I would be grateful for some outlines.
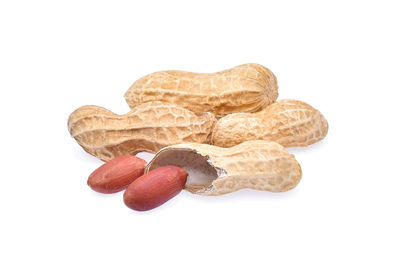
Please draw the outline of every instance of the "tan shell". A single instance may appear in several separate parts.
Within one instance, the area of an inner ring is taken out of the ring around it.
[[[269,106],[263,110],[257,113],[239,113],[228,115],[220,119],[215,126],[212,136],[212,144],[223,147],[230,147],[245,141],[252,140],[265,140],[274,141],[286,147],[299,146],[306,146],[317,142],[323,139],[327,134],[328,128],[328,124],[325,118],[320,112],[309,105],[303,102],[295,100],[281,100]]]
[[[173,145],[160,150],[146,168],[145,173],[162,166],[171,165],[175,165],[184,168],[189,175],[186,184],[185,189],[195,194],[208,195],[219,195],[229,193],[244,188],[277,192],[287,191],[295,187],[300,180],[302,174],[300,165],[296,160],[293,155],[289,154],[282,146],[274,142],[260,141],[249,141],[230,148],[225,148],[204,144],[193,144],[195,143]]]
[[[196,113],[211,112],[220,117],[233,112],[255,112],[264,108],[275,101],[278,96],[278,90],[277,79],[271,71],[262,65],[256,64],[245,64],[227,70],[215,73],[195,73],[180,71],[163,71],[154,73],[143,77],[136,81],[128,90],[125,94],[126,100],[130,107],[134,107],[141,103],[152,101],[161,101],[178,105]]]
[[[209,143],[213,126],[216,120],[213,114],[209,113],[197,115],[190,111],[174,105],[157,102],[150,102],[137,106],[125,115],[118,115],[104,108],[96,106],[84,106],[78,109],[71,114],[68,121],[68,126],[71,136],[89,153],[99,158],[105,162],[117,156],[128,154],[135,154],[143,151],[155,153],[160,149],[169,145],[187,142]]]

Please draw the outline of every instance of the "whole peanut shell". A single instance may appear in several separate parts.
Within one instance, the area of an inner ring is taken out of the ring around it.
[[[212,129],[216,121],[214,115],[210,113],[205,113],[197,115],[190,111],[175,105],[158,102],[148,102],[134,107],[129,113],[122,115],[116,114],[104,108],[96,106],[84,106],[78,109],[71,114],[68,121],[68,127],[71,135],[82,147],[86,151],[104,161],[107,161],[117,156],[128,154],[134,155],[139,152],[150,152],[154,153],[164,147],[175,144],[186,142],[209,143]]]
[[[245,141],[254,140],[263,140],[274,141],[286,147],[301,146],[306,146],[317,142],[321,140],[327,135],[328,127],[328,123],[322,114],[317,110],[306,103],[296,100],[281,100],[267,107],[263,110],[257,113],[236,113],[228,115],[220,119],[215,126],[212,135],[212,144],[217,146],[226,147],[230,147]]]
[[[302,174],[300,165],[293,156],[286,151],[284,147],[275,142],[261,141],[248,141],[232,147],[225,148],[204,144],[196,144],[194,143],[174,145],[161,149],[148,164],[145,170],[145,173],[149,172],[163,166],[173,165],[182,167],[189,174],[186,182],[185,189],[193,193],[203,195],[219,195],[229,193],[244,188],[277,192],[287,191],[295,187],[301,179]]]
[[[213,73],[196,73],[180,71],[163,71],[150,74],[139,79],[131,86],[125,94],[125,98],[130,107],[132,108],[141,103],[152,101],[161,101],[177,105],[190,110],[196,113],[210,112],[214,113],[217,117],[221,117],[227,114],[237,112],[255,112],[264,108],[275,101],[278,96],[278,89],[277,80],[275,76],[270,70],[263,66],[258,64],[245,64],[224,71]]]

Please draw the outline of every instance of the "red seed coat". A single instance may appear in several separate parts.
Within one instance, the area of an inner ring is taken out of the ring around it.
[[[178,194],[184,187],[188,176],[187,172],[182,168],[175,166],[164,166],[151,171],[135,180],[134,182],[129,185],[124,194],[124,202],[129,208],[140,211],[149,210],[159,206]]]
[[[88,185],[95,191],[102,193],[113,193],[118,192],[125,189],[131,183],[136,179],[142,175],[143,175],[146,163],[146,161],[142,159],[135,156],[129,155],[123,155],[125,156],[120,156],[113,159],[104,164],[94,171],[89,177],[88,181]]]

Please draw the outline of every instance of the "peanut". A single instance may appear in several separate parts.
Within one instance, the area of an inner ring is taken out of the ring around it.
[[[189,175],[188,176],[185,189],[193,193],[203,195],[219,195],[229,193],[244,188],[277,192],[287,191],[295,187],[301,179],[302,172],[299,164],[294,157],[285,150],[284,147],[275,142],[261,141],[248,141],[232,147],[225,148],[204,144],[199,144],[191,143],[174,145],[161,149],[149,163],[145,169],[145,173],[154,171],[163,166],[176,165],[184,168]]]
[[[140,177],[129,185],[124,194],[124,202],[129,208],[140,211],[149,210],[159,206],[178,194],[184,187],[188,173],[183,169],[176,166],[165,166],[154,170]]]
[[[213,114],[209,113],[205,113],[197,115],[190,111],[175,105],[158,102],[150,102],[136,106],[129,113],[122,115],[117,115],[104,108],[96,106],[84,106],[78,109],[71,114],[68,121],[68,125],[70,133],[82,147],[86,151],[104,161],[107,161],[117,156],[128,154],[133,155],[142,151],[155,153],[160,149],[169,145],[187,142],[210,143],[211,132],[216,120]]]
[[[228,115],[220,119],[215,126],[212,135],[212,144],[217,146],[226,147],[230,147],[248,140],[263,140],[274,141],[286,147],[299,146],[306,146],[317,142],[323,139],[327,134],[328,128],[328,124],[325,118],[320,112],[309,105],[303,102],[295,100],[281,100],[269,106],[263,110],[257,113],[237,113]]]
[[[131,86],[125,94],[125,98],[130,107],[132,108],[141,103],[152,101],[161,101],[179,105],[196,113],[210,112],[214,113],[217,117],[221,117],[227,114],[237,112],[255,112],[264,108],[275,101],[278,96],[278,89],[277,80],[274,74],[264,66],[256,64],[245,64],[230,69],[215,73],[195,73],[180,71],[163,71],[150,74],[139,79]]]
[[[89,177],[88,181],[88,185],[95,191],[102,193],[115,193],[123,190],[138,177],[143,175],[146,163],[146,161],[140,158],[130,155],[123,155],[115,158],[104,164],[94,171]]]

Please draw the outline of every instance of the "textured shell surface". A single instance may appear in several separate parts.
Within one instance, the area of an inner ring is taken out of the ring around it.
[[[306,103],[296,100],[281,100],[267,107],[263,110],[257,113],[236,113],[228,115],[220,119],[215,126],[212,135],[212,144],[223,147],[230,147],[245,141],[252,140],[261,140],[274,141],[286,147],[305,146],[315,143],[323,139],[327,135],[328,129],[328,124],[324,116],[317,110]]]
[[[125,98],[130,107],[134,107],[141,103],[152,101],[161,101],[176,104],[184,108],[191,110],[196,113],[211,112],[220,117],[233,112],[255,112],[264,108],[275,101],[278,96],[278,89],[277,80],[275,76],[270,70],[263,66],[258,64],[244,64],[230,69],[215,73],[196,73],[180,71],[163,71],[150,74],[139,79],[131,86],[125,94]]]
[[[185,189],[195,194],[208,195],[220,195],[236,191],[243,188],[248,188],[276,192],[280,192],[289,190],[295,187],[301,179],[302,174],[300,165],[293,156],[286,151],[284,147],[274,142],[256,140],[258,141],[248,141],[229,148],[223,148],[211,145],[190,143],[173,145],[160,150],[146,168],[145,173],[164,165],[175,165],[180,166],[186,170],[189,175]]]
[[[158,102],[148,102],[135,107],[129,112],[123,115],[116,114],[104,108],[90,105],[82,107],[74,111],[70,116],[68,122],[68,126],[71,136],[89,153],[99,158],[105,162],[117,156],[128,154],[135,154],[142,151],[154,153],[164,147],[174,144],[189,142],[209,143],[212,129],[216,121],[214,115],[210,113],[196,114],[188,110],[175,105]]]

